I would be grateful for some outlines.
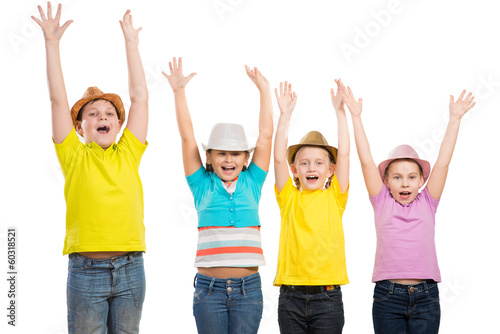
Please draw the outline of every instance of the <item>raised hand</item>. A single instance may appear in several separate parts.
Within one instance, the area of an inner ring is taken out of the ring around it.
[[[245,66],[246,72],[248,76],[257,87],[260,91],[265,89],[269,89],[270,86],[268,81],[255,66],[253,70],[251,70],[246,64]]]
[[[464,114],[473,107],[476,103],[477,102],[473,102],[474,98],[470,92],[464,99],[464,96],[466,92],[464,89],[457,99],[457,101],[454,101],[454,97],[450,94],[450,102],[449,106],[450,112],[450,118],[454,117],[457,119],[461,119]]]
[[[290,115],[294,109],[297,101],[297,97],[296,93],[292,89],[292,84],[285,81],[286,83],[280,82],[280,86],[279,93],[277,88],[275,89],[275,93],[277,100],[279,108],[280,108],[281,114],[285,114]]]
[[[138,28],[139,29],[134,29],[133,24],[132,15],[130,14],[131,10],[127,10],[123,17],[123,19],[119,21],[120,23],[121,28],[123,32],[126,43],[130,43],[136,46],[139,44],[139,36],[138,38],[139,33],[142,29],[142,27]]]
[[[183,75],[182,68],[182,59],[180,56],[178,63],[174,56],[173,62],[169,62],[170,75],[164,72],[161,73],[168,79],[170,85],[174,92],[180,89],[184,89],[188,83],[196,73],[192,73],[186,77]]]
[[[56,15],[53,19],[52,14],[51,2],[48,2],[47,5],[47,16],[46,16],[41,6],[37,6],[41,17],[41,21],[32,15],[31,17],[42,29],[44,36],[46,42],[53,41],[59,41],[67,28],[74,21],[70,20],[66,21],[61,27],[59,22],[60,20],[62,7],[59,3]]]
[[[347,89],[344,84],[340,82],[341,87],[340,87],[344,102],[347,106],[352,116],[358,116],[361,114],[362,110],[362,100],[361,98],[356,101],[351,89],[348,85]]]
[[[336,96],[335,93],[334,88],[331,88],[331,94],[332,104],[335,110],[342,111],[344,110],[344,101],[343,96],[341,90],[342,83],[340,79],[335,79],[335,81],[337,85],[337,92]]]

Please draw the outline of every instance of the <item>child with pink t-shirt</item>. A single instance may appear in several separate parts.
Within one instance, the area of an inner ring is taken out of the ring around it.
[[[355,140],[365,182],[375,214],[375,224],[377,236],[377,247],[372,280],[375,284],[372,313],[375,333],[389,334],[394,333],[437,333],[439,329],[440,317],[439,293],[437,283],[441,281],[434,240],[435,215],[445,183],[450,163],[456,142],[462,116],[476,104],[470,92],[466,97],[464,90],[456,101],[450,95],[450,113],[449,122],[442,142],[437,160],[432,170],[428,161],[422,160],[410,145],[399,145],[390,153],[388,158],[377,166],[372,158],[368,141],[361,121],[362,99],[356,101],[350,88],[342,85],[342,94],[352,116]],[[420,193],[419,190],[427,180],[427,185]]]

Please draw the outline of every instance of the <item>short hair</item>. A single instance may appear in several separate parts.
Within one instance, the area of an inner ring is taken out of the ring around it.
[[[110,101],[106,99],[101,98],[97,98],[89,101],[82,106],[79,111],[76,120],[78,121],[82,121],[82,118],[83,112],[85,108],[88,104],[92,104],[97,101],[102,100],[106,101],[110,103],[111,103],[114,108],[118,118],[120,121],[120,114],[118,111],[118,110],[114,104]]]

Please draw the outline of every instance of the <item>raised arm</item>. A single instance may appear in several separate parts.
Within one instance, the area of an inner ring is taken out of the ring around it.
[[[362,106],[362,101],[361,97],[357,102],[350,87],[345,87],[341,82],[341,91],[345,102],[351,114],[353,125],[354,136],[363,174],[365,182],[365,185],[370,196],[374,196],[380,193],[382,188],[383,182],[377,167],[372,157],[368,140],[364,130],[361,118]]]
[[[174,95],[176,114],[179,132],[181,137],[183,160],[185,176],[189,176],[195,172],[201,167],[202,163],[197,144],[195,139],[192,122],[187,103],[185,92],[185,88],[188,83],[196,73],[192,73],[185,78],[182,72],[182,58],[177,62],[176,58],[173,58],[173,62],[169,62],[170,76],[164,72],[162,73],[168,80],[172,88]]]
[[[148,93],[145,75],[142,64],[138,47],[139,41],[139,33],[143,28],[134,29],[133,25],[132,16],[128,9],[120,23],[124,36],[127,61],[129,84],[129,93],[131,101],[127,125],[127,127],[140,142],[145,143],[148,129]],[[122,124],[126,120],[121,120]]]
[[[451,160],[457,139],[462,116],[475,105],[474,98],[470,92],[464,99],[465,89],[458,98],[456,102],[451,94],[449,107],[450,115],[448,125],[441,145],[437,160],[428,179],[427,188],[428,192],[433,198],[438,199],[440,198],[445,184]]]
[[[272,105],[272,101],[269,82],[256,67],[252,70],[247,66],[245,66],[247,74],[257,87],[260,94],[260,104],[259,127],[259,134],[252,160],[258,167],[268,172],[270,161],[272,144],[273,124]]]
[[[338,146],[336,166],[336,176],[339,183],[342,194],[348,190],[349,182],[349,164],[350,142],[347,120],[344,107],[343,97],[340,90],[341,84],[340,79],[335,80],[337,87],[337,93],[335,96],[335,91],[331,87],[331,94],[332,104],[336,112],[338,128]]]
[[[59,46],[60,40],[68,26],[73,22],[72,20],[66,21],[61,27],[59,23],[62,9],[61,3],[58,7],[56,15],[53,19],[52,14],[51,2],[47,2],[47,17],[41,6],[37,6],[41,17],[41,21],[32,15],[32,19],[39,24],[42,29],[44,35],[46,51],[46,57],[48,84],[52,115],[52,135],[53,139],[56,144],[62,143],[72,129],[73,125],[69,107],[61,64]]]
[[[275,137],[274,152],[274,159],[275,181],[276,187],[279,193],[287,183],[289,176],[289,171],[286,157],[286,153],[288,141],[288,134],[291,117],[297,101],[297,95],[292,90],[292,85],[285,81],[285,83],[281,82],[279,91],[275,88],[275,93],[280,111],[280,116]]]

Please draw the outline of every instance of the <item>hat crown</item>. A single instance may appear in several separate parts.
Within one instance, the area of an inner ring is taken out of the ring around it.
[[[239,124],[227,123],[217,123],[212,128],[208,143],[207,145],[202,144],[204,150],[214,149],[218,150],[229,151],[248,151],[250,152],[255,148],[248,145],[245,133],[243,126]]]
[[[82,97],[82,99],[89,98],[96,96],[99,96],[104,94],[101,90],[94,86],[93,87],[89,87],[85,92]]]
[[[327,141],[326,139],[320,132],[316,131],[311,131],[305,135],[300,141],[299,144],[304,145],[327,146],[329,146]]]
[[[417,152],[409,145],[400,145],[396,147],[389,153],[389,155],[387,159],[400,159],[405,158],[416,159],[420,159]]]

